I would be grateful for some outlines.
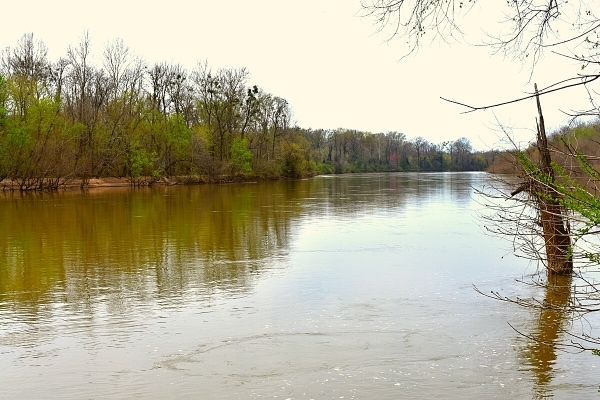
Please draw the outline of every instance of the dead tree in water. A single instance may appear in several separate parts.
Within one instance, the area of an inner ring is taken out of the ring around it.
[[[541,383],[545,378],[549,363],[544,364],[543,355],[547,353],[549,361],[555,349],[582,350],[591,350],[600,346],[600,337],[584,330],[579,334],[575,334],[567,322],[571,319],[584,318],[587,314],[600,311],[600,286],[592,274],[600,273],[600,245],[595,237],[599,233],[600,217],[596,218],[596,211],[600,202],[578,179],[578,165],[584,176],[596,176],[596,170],[573,148],[567,146],[569,153],[565,153],[556,141],[549,144],[539,96],[544,93],[539,93],[536,84],[534,95],[538,111],[536,141],[529,149],[521,151],[514,142],[515,151],[506,153],[507,160],[520,172],[517,179],[510,176],[490,176],[496,182],[477,191],[486,209],[480,216],[487,230],[495,235],[512,239],[514,255],[543,264],[547,273],[533,275],[518,281],[544,293],[544,297],[507,297],[498,292],[484,292],[474,288],[481,294],[540,312],[540,327],[530,334],[514,329],[532,341],[539,357],[539,378]]]
[[[522,159],[525,170],[525,182],[516,190],[511,193],[511,197],[522,191],[526,191],[532,197],[533,203],[538,215],[545,247],[546,259],[546,266],[549,273],[567,275],[573,273],[573,261],[571,251],[571,232],[565,207],[561,204],[559,199],[561,195],[556,189],[556,179],[552,163],[538,91],[536,83],[535,90],[538,114],[537,127],[537,148],[539,152],[539,160],[537,166],[529,160]]]

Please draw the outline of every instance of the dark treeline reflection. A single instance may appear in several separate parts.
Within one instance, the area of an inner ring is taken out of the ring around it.
[[[0,239],[0,299],[32,304],[45,302],[48,296],[63,295],[67,301],[77,301],[120,288],[137,296],[172,295],[190,288],[202,288],[207,294],[224,286],[244,291],[252,274],[269,267],[288,246],[291,220],[301,212],[301,202],[292,201],[296,193],[284,184],[258,184],[162,188],[135,190],[114,189],[84,193],[5,194],[0,200],[0,229],[5,233]]]
[[[446,185],[457,186],[452,192],[456,206],[470,199],[470,182],[481,174],[427,174],[398,173],[333,176],[304,180],[243,184],[96,190],[85,192],[43,193],[5,193],[0,196],[0,229],[4,233],[0,238],[0,307],[12,304],[30,315],[46,304],[69,304],[75,307],[93,307],[95,300],[112,301],[117,310],[124,300],[163,299],[168,304],[179,299],[183,301],[192,295],[210,298],[214,293],[231,294],[249,291],[256,276],[268,270],[284,266],[294,228],[304,217],[328,214],[350,218],[371,212],[375,209],[402,212],[411,204],[420,206],[440,193]]]

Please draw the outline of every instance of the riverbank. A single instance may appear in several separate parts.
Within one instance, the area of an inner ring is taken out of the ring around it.
[[[157,179],[152,177],[130,178],[112,177],[92,178],[84,179],[80,178],[66,179],[46,179],[12,180],[8,179],[0,180],[0,191],[40,191],[73,190],[103,188],[136,187],[162,186],[185,185],[208,184],[238,183],[277,180],[287,179],[285,177],[269,178],[250,176],[222,176],[216,177],[194,176],[173,176],[171,177],[162,177]]]

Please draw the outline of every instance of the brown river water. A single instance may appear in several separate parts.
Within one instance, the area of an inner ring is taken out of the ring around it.
[[[333,176],[294,181],[222,185],[103,189],[55,193],[0,193],[0,399],[536,399],[540,398],[577,399],[598,398],[600,356],[558,350],[554,344],[570,340],[554,328],[564,325],[579,333],[582,325],[557,311],[548,316],[477,294],[473,284],[484,292],[499,291],[506,296],[551,296],[540,289],[515,282],[536,272],[536,266],[512,255],[510,243],[486,234],[477,215],[483,206],[474,190],[490,180],[486,173],[395,173]],[[532,342],[514,330],[546,339],[547,345]],[[598,319],[586,322],[597,327]]]

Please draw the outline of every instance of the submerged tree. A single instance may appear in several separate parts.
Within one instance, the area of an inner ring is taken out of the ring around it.
[[[541,233],[544,243],[546,267],[550,273],[565,275],[573,273],[573,251],[569,221],[566,213],[566,209],[560,200],[563,194],[558,190],[558,184],[552,162],[539,96],[536,99],[538,112],[537,129],[537,147],[539,154],[538,164],[534,163],[520,152],[520,159],[526,174],[524,174],[525,182],[510,195],[514,196],[521,191],[527,191],[533,202],[533,206],[536,212],[537,222],[543,228]],[[535,89],[537,94],[537,85]]]

